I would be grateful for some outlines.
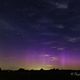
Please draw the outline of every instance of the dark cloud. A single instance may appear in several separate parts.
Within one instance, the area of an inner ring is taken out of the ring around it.
[[[59,8],[67,9],[68,8],[68,4],[56,3],[56,7]]]
[[[46,42],[42,42],[41,44],[46,45],[50,45],[55,43],[57,41],[44,41]]]
[[[44,33],[40,33],[40,35],[49,36],[58,36],[60,35],[56,33],[46,32],[42,32]]]
[[[73,31],[77,31],[75,32],[80,31],[80,24],[76,24],[73,28],[70,29]]]
[[[80,37],[67,37],[67,41],[74,43],[75,43],[80,41]]]

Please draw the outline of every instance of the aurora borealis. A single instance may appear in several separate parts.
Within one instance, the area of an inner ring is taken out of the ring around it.
[[[49,69],[57,68],[60,69],[80,69],[80,7],[80,1],[78,0],[0,0],[0,67],[3,69],[12,69],[10,70],[22,68],[30,70],[31,69],[33,69],[38,70],[42,68],[46,70]]]

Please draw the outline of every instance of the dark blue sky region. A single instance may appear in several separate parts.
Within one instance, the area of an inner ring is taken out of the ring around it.
[[[30,51],[36,51],[38,55],[39,54],[45,51],[52,56],[54,51],[54,55],[57,55],[61,54],[62,56],[61,52],[64,52],[65,56],[67,54],[71,56],[71,55],[76,56],[76,60],[80,54],[80,1],[78,0],[0,0],[0,51],[1,51],[0,55],[3,55],[3,57],[6,55],[14,55],[9,51],[15,51],[14,54],[16,55],[22,55],[26,53],[20,53],[21,51],[25,52],[25,50]],[[33,52],[32,54],[34,54]]]

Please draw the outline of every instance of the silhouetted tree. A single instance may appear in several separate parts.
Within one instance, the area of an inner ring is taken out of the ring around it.
[[[40,70],[43,71],[42,67]]]
[[[1,67],[0,70],[1,72]]]
[[[21,68],[17,71],[26,71],[22,68]]]

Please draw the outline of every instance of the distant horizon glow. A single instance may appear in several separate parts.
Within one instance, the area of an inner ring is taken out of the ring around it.
[[[3,69],[12,69],[12,70],[16,69],[23,68],[27,70],[38,70],[42,69],[47,70],[56,68],[54,69],[71,69],[76,70],[80,69],[79,65],[80,63],[78,60],[79,59],[73,56],[74,55],[70,56],[69,54],[65,55],[66,54],[62,52],[61,54],[61,52],[56,55],[55,54],[51,54],[44,52],[46,51],[40,52],[39,51],[39,55],[37,52],[32,51],[30,51],[34,53],[30,53],[30,52],[26,54],[26,52],[27,51],[23,51],[25,52],[22,56],[22,54],[20,55],[16,55],[15,57],[15,54],[10,56],[11,55],[7,55],[8,57],[5,56],[4,58],[4,56],[0,58],[0,67]]]

